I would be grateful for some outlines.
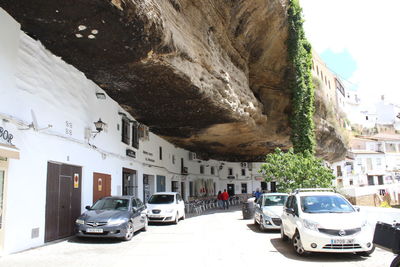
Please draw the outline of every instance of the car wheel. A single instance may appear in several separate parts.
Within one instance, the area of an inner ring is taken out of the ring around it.
[[[143,231],[147,231],[148,229],[148,219],[146,215],[144,225],[142,229]]]
[[[185,212],[183,212],[183,214],[181,218],[183,220],[185,220],[186,216],[185,217]]]
[[[371,249],[367,251],[359,252],[356,253],[356,254],[361,256],[368,257],[373,253],[375,249],[375,245],[373,245]]]
[[[301,241],[300,235],[298,231],[297,230],[292,239],[292,244],[293,248],[297,255],[302,256],[304,256],[308,254],[308,252],[304,250],[304,248]]]
[[[391,263],[390,267],[396,267],[400,266],[400,255],[397,255],[393,260]]]
[[[256,219],[256,216],[254,216],[254,224],[257,225],[258,223]]]
[[[175,218],[174,224],[178,224],[179,220],[179,215],[177,211]]]
[[[282,242],[283,241],[287,241],[288,239],[287,235],[284,233],[283,225],[282,224],[280,229],[281,237]]]
[[[123,240],[127,241],[131,240],[134,234],[133,224],[130,220],[127,224],[127,227],[125,237],[124,235]]]

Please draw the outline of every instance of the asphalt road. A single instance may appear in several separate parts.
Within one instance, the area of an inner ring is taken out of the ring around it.
[[[148,232],[138,232],[131,241],[125,242],[114,240],[87,239],[81,240],[74,238],[0,258],[0,266],[31,266],[125,266],[188,266],[192,267],[203,266],[278,266],[282,267],[291,266],[371,266],[375,267],[382,266],[389,267],[394,255],[389,252],[377,248],[371,257],[362,257],[351,254],[313,254],[305,258],[300,258],[295,255],[289,243],[281,241],[279,232],[259,232],[252,220],[243,220],[241,211],[237,209],[226,211],[217,211],[180,221],[178,225],[150,225]]]

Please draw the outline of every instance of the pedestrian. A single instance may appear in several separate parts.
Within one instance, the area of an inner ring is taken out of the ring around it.
[[[217,197],[217,204],[218,208],[221,208],[222,210],[223,206],[222,193],[223,192],[219,191]]]
[[[225,188],[224,191],[221,195],[222,201],[223,201],[223,205],[224,209],[229,209],[229,205],[228,201],[229,199],[229,195],[226,190]]]
[[[258,187],[255,193],[255,195],[256,201],[257,201],[262,194],[259,189]]]

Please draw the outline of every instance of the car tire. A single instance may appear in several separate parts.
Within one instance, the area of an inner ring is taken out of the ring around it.
[[[181,218],[183,220],[185,220],[186,216],[184,211],[183,214]]]
[[[282,224],[280,230],[281,236],[281,240],[286,242],[287,240],[288,242],[288,236],[285,234],[284,229]]]
[[[145,220],[145,222],[143,227],[142,230],[143,232],[144,230],[144,232],[148,230],[148,219],[146,215]]]
[[[254,225],[257,225],[258,223],[256,219],[256,216],[254,216]]]
[[[127,223],[127,227],[125,236],[123,238],[124,241],[128,241],[131,240],[134,234],[134,230],[132,221],[130,221]]]
[[[296,231],[292,239],[292,245],[295,252],[298,256],[305,256],[309,254],[309,252],[305,251],[301,241],[301,238],[299,233],[296,229]]]
[[[179,215],[177,211],[175,218],[174,224],[178,224],[179,220]]]
[[[396,267],[400,266],[400,255],[397,255],[393,260],[391,263],[390,267]]]
[[[361,256],[368,257],[373,253],[375,249],[375,245],[373,245],[371,249],[367,251],[359,252],[356,253],[356,254]]]

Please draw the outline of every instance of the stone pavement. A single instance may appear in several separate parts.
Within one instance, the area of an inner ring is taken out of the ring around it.
[[[305,258],[300,258],[295,255],[289,243],[280,241],[280,235],[278,231],[261,233],[251,220],[243,220],[241,211],[237,208],[226,211],[211,211],[201,216],[189,218],[176,225],[150,225],[148,232],[138,232],[131,241],[127,242],[112,240],[101,240],[97,239],[79,240],[75,238],[38,248],[0,258],[0,266],[31,266],[94,266],[98,267],[103,266],[188,266],[193,267],[202,266],[275,266],[355,266],[388,267],[394,257],[392,253],[377,248],[370,258],[349,254],[314,254]]]

